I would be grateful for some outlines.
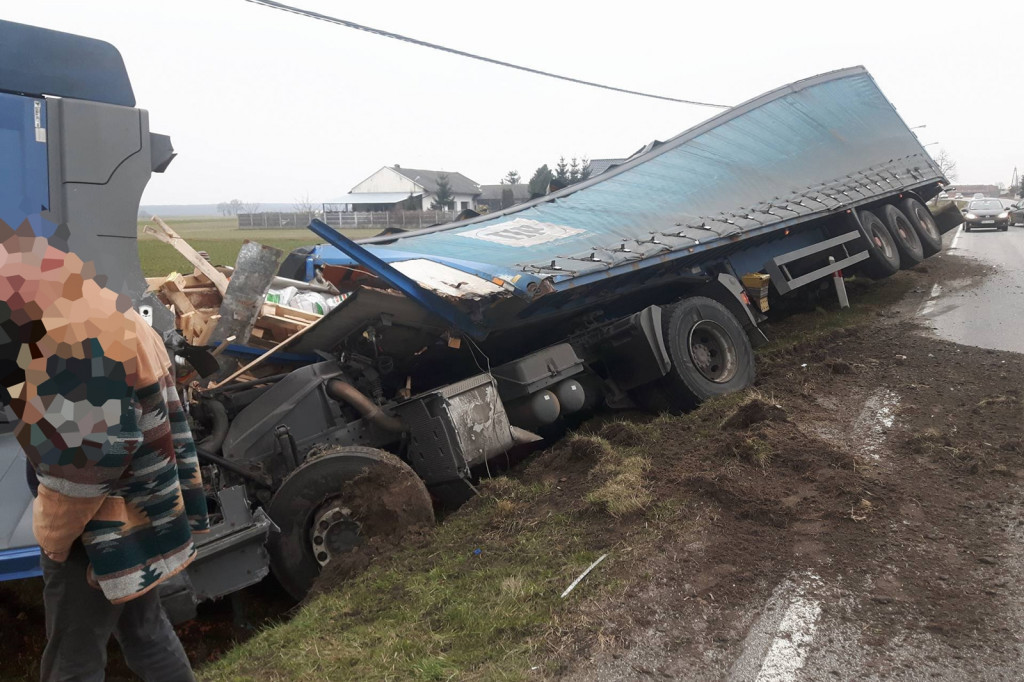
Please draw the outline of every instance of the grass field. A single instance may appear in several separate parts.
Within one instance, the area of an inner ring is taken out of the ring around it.
[[[197,250],[208,252],[215,265],[234,265],[240,247],[244,241],[249,240],[279,248],[287,253],[300,246],[321,243],[320,239],[306,229],[270,229],[248,230],[238,229],[236,218],[195,218],[169,219],[165,221]],[[164,275],[173,272],[191,272],[193,268],[174,248],[145,233],[143,228],[151,221],[139,220],[138,225],[140,262],[145,276],[150,277]],[[377,233],[377,229],[345,230],[344,234],[352,238],[365,238]]]

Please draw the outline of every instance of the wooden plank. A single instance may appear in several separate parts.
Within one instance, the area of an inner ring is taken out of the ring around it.
[[[164,281],[160,288],[160,292],[165,296],[176,309],[179,314],[183,314],[193,312],[195,308],[191,301],[183,291],[179,283],[180,276],[173,278],[169,278]]]
[[[240,368],[224,379],[207,387],[210,389],[217,388],[226,384],[234,380],[242,374],[248,372],[268,361],[273,354],[318,325],[312,323],[287,339],[281,342],[262,355]]]
[[[301,310],[274,303],[265,303],[262,308],[262,314],[286,318],[290,318],[310,322],[314,322],[320,319],[322,315]]]
[[[193,345],[200,346],[207,346],[221,316],[219,315],[212,315],[205,320],[205,325],[201,333],[197,336],[193,342]]]
[[[158,230],[149,225],[145,226],[145,232],[172,246],[182,254],[194,267],[211,280],[222,295],[226,293],[228,286],[228,279],[221,273],[208,261],[204,258],[178,234],[158,217],[154,215],[153,220],[160,229]]]
[[[212,287],[208,289],[187,289],[183,291],[196,309],[211,308],[218,311],[222,303],[223,299],[219,293]]]
[[[268,315],[263,315],[258,318],[255,326],[272,332],[276,340],[281,340],[291,335],[308,326],[308,322],[294,320]]]

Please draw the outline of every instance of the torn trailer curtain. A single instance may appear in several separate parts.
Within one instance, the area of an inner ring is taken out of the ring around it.
[[[471,328],[474,336],[559,314],[566,305],[576,309],[646,285],[653,278],[702,275],[702,264],[767,238],[787,227],[909,188],[935,186],[943,174],[863,67],[851,67],[787,85],[726,111],[595,178],[501,212],[413,232],[361,240],[358,245],[324,226],[316,232],[334,245],[315,247],[308,257],[313,264],[363,266],[414,298],[407,286],[432,294],[432,309],[453,324],[453,311],[474,316]],[[401,287],[391,281],[397,273],[406,281]]]

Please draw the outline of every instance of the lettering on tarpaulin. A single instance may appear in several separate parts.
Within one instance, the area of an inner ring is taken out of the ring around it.
[[[507,246],[528,247],[555,241],[568,237],[584,233],[583,229],[526,219],[518,218],[513,220],[469,231],[456,233],[460,236],[491,242]]]

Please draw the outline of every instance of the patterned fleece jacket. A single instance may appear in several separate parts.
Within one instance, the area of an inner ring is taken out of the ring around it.
[[[90,560],[92,577],[112,603],[121,603],[145,593],[185,568],[196,555],[191,534],[208,530],[207,511],[195,446],[170,373],[170,362],[160,337],[130,306],[130,302],[96,282],[88,264],[47,244],[45,239],[0,225],[0,272],[0,385],[21,421],[15,433],[35,470],[40,484],[33,511],[35,536],[43,552],[56,561],[64,561],[73,542],[80,537]]]

